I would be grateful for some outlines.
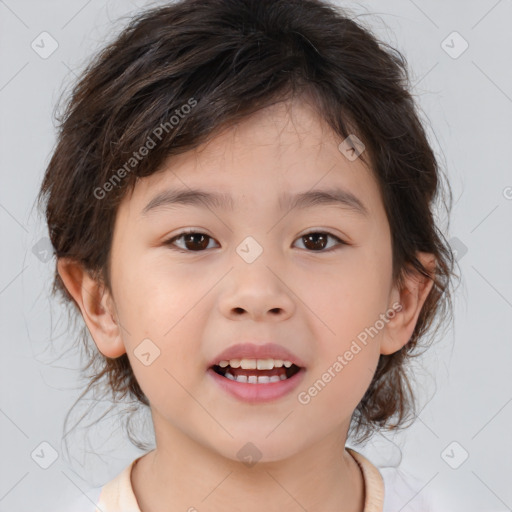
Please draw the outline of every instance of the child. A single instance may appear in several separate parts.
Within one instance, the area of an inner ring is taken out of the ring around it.
[[[127,394],[150,408],[155,434],[155,449],[138,458],[96,492],[97,501],[83,498],[83,511],[122,512],[257,510],[294,510],[352,512],[396,511],[401,507],[376,466],[356,450],[345,447],[348,437],[359,443],[381,430],[397,430],[413,415],[414,401],[406,375],[407,363],[449,300],[454,258],[432,215],[433,202],[439,192],[439,169],[408,90],[405,60],[333,5],[316,0],[185,0],[143,12],[96,58],[75,87],[40,192],[57,260],[54,287],[83,317],[103,366],[89,386],[107,383],[114,396]]]

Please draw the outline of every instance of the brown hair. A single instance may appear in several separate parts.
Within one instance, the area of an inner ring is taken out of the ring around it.
[[[139,178],[155,173],[169,156],[191,150],[215,135],[221,126],[238,121],[264,107],[300,94],[313,99],[320,114],[341,138],[355,133],[367,148],[360,158],[371,167],[379,184],[392,235],[393,281],[400,284],[408,267],[434,280],[410,341],[395,354],[381,355],[374,378],[352,417],[351,433],[363,441],[379,428],[399,429],[416,406],[406,371],[408,359],[418,354],[418,341],[431,331],[434,318],[445,318],[451,310],[450,290],[454,256],[434,220],[432,208],[440,192],[440,171],[410,92],[406,61],[401,53],[377,38],[337,6],[316,0],[186,0],[145,11],[133,18],[117,38],[96,55],[75,86],[60,121],[58,139],[38,196],[39,207],[44,204],[49,233],[57,258],[65,257],[74,259],[110,289],[109,257],[117,205]],[[126,354],[114,359],[102,356],[88,340],[88,330],[83,326],[81,339],[88,348],[88,368],[94,367],[88,386],[80,398],[106,378],[113,396],[128,396],[145,405],[150,404],[136,381]],[[416,257],[417,250],[434,254],[437,260],[436,274],[431,276]],[[70,306],[74,303],[55,269],[52,293],[60,293]],[[144,159],[129,160],[151,139],[155,144]]]

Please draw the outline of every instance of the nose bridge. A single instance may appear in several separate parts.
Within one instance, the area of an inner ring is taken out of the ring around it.
[[[293,314],[294,306],[293,295],[286,283],[286,276],[282,274],[278,256],[279,248],[271,248],[266,236],[262,244],[254,237],[250,235],[243,239],[235,249],[233,256],[233,268],[221,302],[221,308],[224,315],[231,316],[245,313],[254,318],[261,318],[267,315],[278,316],[282,318]]]

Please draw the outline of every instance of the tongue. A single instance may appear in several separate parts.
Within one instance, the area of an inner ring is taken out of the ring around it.
[[[229,366],[226,369],[233,375],[236,377],[242,375],[244,375],[248,377],[253,375],[258,376],[266,376],[271,377],[275,375],[286,375],[286,368],[284,367],[274,368],[271,370],[244,369],[240,368],[233,368]]]

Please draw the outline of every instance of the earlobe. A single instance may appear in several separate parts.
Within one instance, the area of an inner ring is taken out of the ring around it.
[[[433,280],[424,276],[415,269],[411,269],[410,271],[405,273],[401,290],[394,288],[391,295],[391,304],[398,302],[401,304],[401,308],[386,325],[381,343],[381,354],[388,355],[395,353],[408,343],[416,327],[417,321],[426,299],[431,291],[433,284]],[[417,257],[428,271],[432,277],[435,275],[435,267],[436,261],[434,255],[428,253],[418,252]]]
[[[65,258],[60,258],[57,264],[57,270],[66,288],[79,308],[89,331],[100,352],[107,357],[116,358],[126,352],[121,336],[120,328],[116,319],[115,308],[111,295],[102,283],[92,277],[78,262]]]

